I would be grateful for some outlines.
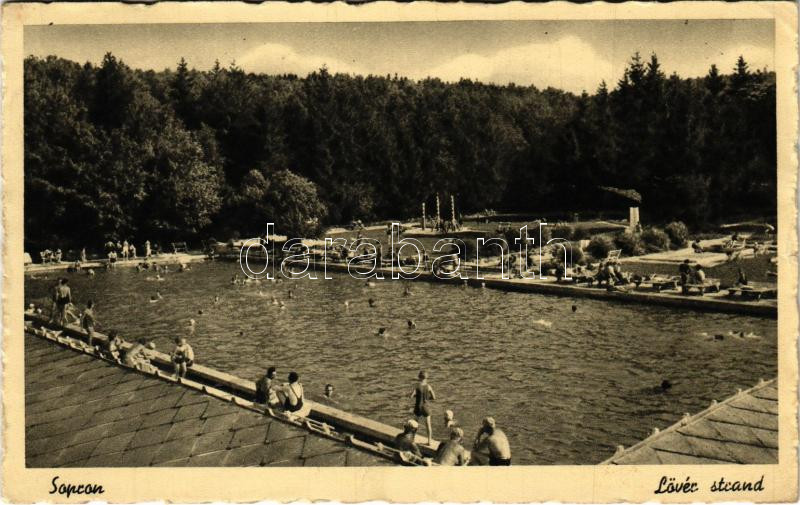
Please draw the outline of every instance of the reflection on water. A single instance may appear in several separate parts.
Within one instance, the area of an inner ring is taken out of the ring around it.
[[[653,427],[666,427],[687,412],[693,412],[777,373],[776,320],[587,300],[451,286],[422,282],[378,281],[370,288],[365,282],[334,274],[334,280],[302,280],[235,287],[228,282],[239,266],[233,263],[196,264],[190,272],[167,274],[164,282],[148,280],[154,275],[122,268],[90,278],[76,274],[70,276],[74,297],[82,309],[89,298],[98,301],[96,312],[103,329],[119,329],[126,338],[153,337],[160,349],[169,353],[173,336],[187,333],[190,317],[197,321],[196,335],[190,339],[199,362],[253,380],[269,366],[276,365],[282,378],[291,370],[297,370],[311,397],[329,382],[335,384],[343,408],[399,427],[412,412],[411,392],[419,369],[426,369],[438,396],[434,408],[434,434],[439,438],[446,436],[441,419],[445,409],[450,408],[471,439],[484,415],[493,415],[510,436],[515,462],[529,464],[594,464],[611,455],[617,444],[629,445],[646,436]],[[56,276],[26,280],[26,301],[46,305],[47,293]],[[731,331],[753,332],[763,338],[715,340],[699,334]],[[667,378],[674,386],[665,394],[654,388]],[[165,298],[155,304],[148,301],[158,288]],[[287,304],[285,310],[272,303],[273,295]],[[411,285],[412,296],[402,297],[404,286]],[[407,320],[415,321],[417,329],[409,330]],[[378,301],[372,309],[367,302],[370,297]],[[377,335],[379,327],[387,328],[385,336]]]

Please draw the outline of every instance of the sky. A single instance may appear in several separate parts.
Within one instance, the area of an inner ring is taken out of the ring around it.
[[[381,75],[396,74],[415,79],[434,77],[453,82],[463,77],[498,84],[534,85],[541,88],[550,86],[574,92],[593,92],[604,79],[611,87],[620,78],[631,56],[637,51],[645,58],[655,51],[666,74],[676,72],[683,77],[704,76],[712,63],[728,74],[741,53],[753,68],[774,68],[774,35],[773,20],[625,20],[621,21],[458,21],[436,22],[188,24],[26,26],[24,34],[24,53],[43,57],[52,54],[75,61],[99,63],[106,52],[111,52],[133,68],[161,70],[175,67],[182,56],[190,66],[202,70],[211,68],[217,59],[224,67],[233,62],[251,72],[306,74],[325,65],[332,72]]]

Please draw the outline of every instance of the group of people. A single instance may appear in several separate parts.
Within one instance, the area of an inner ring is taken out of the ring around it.
[[[299,374],[293,370],[288,374],[286,382],[278,383],[276,366],[270,366],[264,375],[256,381],[256,402],[272,409],[279,409],[290,416],[305,417],[310,413],[310,406],[305,400],[304,386],[299,381]],[[395,437],[395,448],[400,451],[407,452],[420,459],[425,459],[417,441],[417,434],[420,426],[419,419],[425,423],[427,430],[427,446],[431,447],[433,443],[433,434],[431,418],[432,412],[430,404],[436,400],[436,395],[428,380],[428,373],[422,370],[418,376],[418,381],[410,395],[414,398],[414,418],[404,422],[403,431]],[[496,426],[494,418],[486,416],[473,444],[473,450],[488,453],[488,464],[494,466],[506,466],[511,464],[511,451],[508,439],[504,432]],[[440,444],[432,461],[437,464],[457,466],[468,465],[472,459],[471,453],[463,445],[464,432],[456,421],[452,410],[446,410],[444,414],[444,427],[449,430],[449,439]],[[334,405],[338,403],[335,397],[333,384],[327,383],[321,401]]]
[[[417,442],[417,434],[420,425],[418,420],[423,418],[427,428],[428,446],[432,446],[432,430],[430,402],[434,402],[436,397],[433,389],[427,381],[428,375],[424,370],[419,373],[419,381],[411,394],[415,398],[414,413],[416,419],[409,419],[404,424],[403,431],[395,437],[395,448],[400,451],[408,452],[418,458],[423,459],[423,454]],[[488,463],[492,466],[507,466],[511,464],[511,451],[508,439],[504,432],[497,427],[493,417],[485,417],[473,443],[473,450],[479,452],[488,452]],[[452,410],[446,410],[444,414],[444,427],[449,430],[448,440],[440,443],[432,462],[447,466],[465,466],[471,463],[472,453],[463,446],[464,432],[456,421]]]
[[[689,290],[689,286],[694,284],[703,285],[706,279],[706,275],[701,264],[696,264],[693,268],[689,259],[685,259],[684,262],[679,265],[679,273],[680,279],[679,283],[683,294],[687,294]],[[739,271],[742,275],[743,273],[740,267]]]
[[[80,314],[76,313],[71,290],[68,279],[60,278],[54,287],[51,295],[52,305],[49,322],[63,326],[69,324],[78,324],[86,334],[88,345],[108,358],[140,370],[147,371],[153,371],[148,351],[155,349],[155,343],[142,338],[138,339],[127,352],[123,351],[125,343],[115,330],[110,331],[104,344],[97,338],[96,331],[100,327],[95,313],[96,305],[94,300],[88,300],[85,309]],[[171,355],[175,377],[185,377],[188,370],[194,363],[194,351],[187,341],[186,337],[175,337],[175,347]],[[32,314],[41,314],[41,309],[37,309],[35,304],[30,304],[25,313]],[[194,320],[192,320],[191,332],[194,333]]]
[[[130,260],[137,259],[137,249],[132,241],[124,240],[123,242],[110,240],[105,245],[108,261],[112,265],[119,260],[125,261]],[[154,255],[159,254],[159,247],[157,243],[151,248],[150,240],[146,240],[144,244],[144,253],[143,257],[147,259]]]
[[[633,283],[638,285],[641,281],[641,277],[622,270],[620,263],[615,260],[606,260],[599,263],[597,274],[593,277],[600,287],[605,282],[607,289],[612,290],[618,286],[624,286]]]
[[[306,417],[310,412],[310,407],[305,401],[305,394],[303,385],[299,381],[299,374],[293,370],[288,374],[287,381],[278,385],[276,378],[277,374],[276,367],[272,366],[267,371],[256,383],[256,402],[265,405],[270,408],[282,409],[287,414],[298,417]],[[333,386],[329,384],[326,387],[325,396],[332,399],[333,393]]]
[[[62,252],[60,248],[55,250],[55,251],[48,249],[39,252],[42,263],[60,263],[62,260]]]

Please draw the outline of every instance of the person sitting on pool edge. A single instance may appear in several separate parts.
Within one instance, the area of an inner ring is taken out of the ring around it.
[[[483,425],[476,437],[474,444],[474,450],[478,452],[488,448],[490,466],[511,466],[511,454],[510,445],[504,432],[496,427],[496,421],[491,417],[486,417],[483,421]]]
[[[279,397],[283,397],[282,403],[285,412],[291,416],[306,417],[310,412],[310,406],[304,402],[304,391],[303,386],[299,381],[299,374],[293,371],[288,374],[288,382],[283,384],[281,388],[278,392]]]
[[[277,407],[280,403],[274,387],[273,382],[276,376],[276,367],[270,366],[264,376],[256,382],[256,403],[266,404],[270,407]]]
[[[175,378],[181,377],[185,377],[188,369],[193,364],[194,356],[193,349],[187,342],[186,337],[177,337],[175,340],[176,345],[171,356],[175,371]]]
[[[418,457],[422,458],[422,454],[415,440],[419,425],[417,421],[410,419],[405,422],[403,427],[403,431],[395,437],[395,448],[399,451],[406,451],[411,453]]]
[[[124,341],[119,335],[116,330],[111,330],[108,335],[108,338],[105,351],[108,357],[114,361],[119,362]]]
[[[145,338],[139,338],[137,342],[125,353],[124,357],[123,364],[141,371],[152,373],[154,369],[150,362],[150,355],[149,350],[155,349],[152,342],[148,343]]]
[[[438,449],[434,461],[444,466],[465,466],[469,464],[471,457],[470,452],[465,449],[462,444],[463,438],[463,430],[457,427],[451,428],[449,440],[441,444]]]

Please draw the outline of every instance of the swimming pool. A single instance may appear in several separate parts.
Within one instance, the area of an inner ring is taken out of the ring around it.
[[[198,362],[253,380],[268,366],[277,365],[282,381],[291,369],[299,372],[309,397],[318,396],[329,381],[337,387],[341,408],[399,427],[412,413],[411,393],[419,369],[426,369],[439,399],[433,404],[435,437],[447,436],[441,420],[444,409],[451,409],[470,440],[484,415],[493,415],[511,440],[515,464],[594,464],[613,454],[616,444],[631,445],[649,434],[653,427],[665,428],[687,412],[694,412],[777,373],[776,320],[749,317],[500,291],[421,282],[376,281],[374,287],[340,273],[331,280],[293,280],[232,287],[230,277],[239,270],[236,263],[214,262],[193,265],[191,272],[167,274],[164,281],[152,281],[154,273],[121,268],[94,276],[66,273],[80,309],[89,298],[97,301],[96,315],[104,330],[117,329],[128,339],[143,336],[154,339],[160,351],[170,352],[174,335],[187,334],[190,317],[197,321],[196,334],[190,338]],[[47,294],[59,274],[25,280],[26,301],[47,306]],[[732,330],[753,332],[762,338],[713,340],[699,334]],[[665,378],[674,386],[663,395],[652,391]],[[164,298],[155,304],[148,301],[158,288]],[[271,303],[273,295],[287,304],[285,310]],[[388,327],[388,336],[376,336],[379,327]],[[402,297],[404,286],[411,286],[412,296]],[[414,331],[406,329],[409,318],[417,323]],[[369,297],[378,301],[374,309],[368,306]]]

